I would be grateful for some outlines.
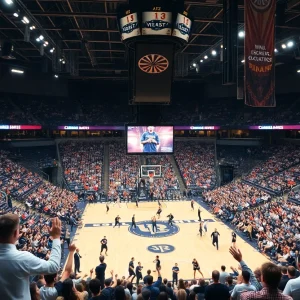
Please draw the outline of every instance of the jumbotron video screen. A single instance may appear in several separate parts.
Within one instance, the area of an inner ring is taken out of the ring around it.
[[[127,154],[154,154],[158,153],[163,154],[169,154],[173,153],[174,147],[174,143],[173,126],[157,126],[150,125],[146,126],[127,126],[126,136],[127,138]]]

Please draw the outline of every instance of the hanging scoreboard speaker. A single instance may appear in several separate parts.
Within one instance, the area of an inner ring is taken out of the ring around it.
[[[172,35],[176,37],[180,38],[188,42],[190,36],[192,25],[192,21],[190,17],[189,19],[188,12],[184,11],[182,13],[178,13],[177,16],[176,21]]]

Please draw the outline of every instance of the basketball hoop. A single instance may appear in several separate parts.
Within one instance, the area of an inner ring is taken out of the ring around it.
[[[149,171],[148,177],[149,175],[149,183],[152,184],[154,180],[154,173],[150,172]]]

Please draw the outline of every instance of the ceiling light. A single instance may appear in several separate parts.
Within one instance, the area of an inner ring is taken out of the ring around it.
[[[37,40],[35,41],[40,42],[40,38],[39,37],[35,39]]]
[[[53,76],[56,78],[60,77],[56,74]]]
[[[223,45],[219,46],[222,48],[220,49],[223,49]]]
[[[205,54],[204,59],[208,59],[208,56],[206,55]]]
[[[216,50],[212,50],[211,54],[214,56],[218,55],[217,54]]]
[[[44,40],[44,36],[42,35],[40,35],[39,38],[40,40]]]
[[[62,58],[58,60],[60,61],[61,63],[63,59]]]
[[[293,41],[289,41],[287,44],[287,48],[288,47],[290,48],[294,46],[294,42]]]
[[[239,30],[238,35],[240,38],[244,38],[245,34],[245,32],[244,31],[240,31]]]
[[[51,48],[53,49],[50,49],[50,53],[53,53],[55,50],[55,48]]]
[[[19,16],[18,13],[14,13],[13,16],[18,17]]]
[[[200,62],[203,63],[203,60],[201,58]]]
[[[43,45],[45,47],[47,47],[49,43],[47,42],[49,41],[45,41]]]
[[[278,53],[278,51],[275,47],[274,52],[277,53]]]
[[[13,1],[11,0],[5,0],[6,4],[11,5],[13,4]]]
[[[65,60],[62,60],[62,64],[65,64],[66,63]]]
[[[300,73],[300,69],[296,71],[298,72],[296,73]]]
[[[30,30],[34,30],[35,28],[34,24],[33,26],[30,27]]]
[[[14,73],[22,74],[25,72],[23,70],[15,69],[11,69],[11,72]]]
[[[29,24],[30,23],[29,19],[25,16],[24,15],[22,22],[26,24]]]
[[[244,63],[245,62],[244,58],[241,62],[242,63]]]
[[[286,44],[282,44],[281,47],[284,49],[286,49],[287,45],[286,47]]]
[[[193,67],[196,67],[196,63],[193,63]]]

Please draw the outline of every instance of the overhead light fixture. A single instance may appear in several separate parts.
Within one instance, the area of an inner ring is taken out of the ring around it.
[[[12,74],[13,73],[22,74],[25,72],[23,70],[17,69],[11,69]]]
[[[49,41],[45,41],[43,45],[45,47],[47,47],[49,43],[47,42]]]
[[[223,44],[222,43],[220,47],[221,47],[222,50],[223,48]]]
[[[214,56],[218,55],[217,54],[216,50],[212,50],[211,54]]]
[[[278,53],[278,51],[275,47],[274,52],[277,53]]]
[[[66,63],[65,60],[62,60],[62,64],[65,64]]]
[[[208,56],[206,55],[205,54],[204,59],[208,59]]]
[[[61,58],[59,60],[61,63],[63,59]]]
[[[40,42],[41,41],[39,37],[35,39],[37,40],[35,41]]]
[[[34,30],[36,27],[34,25],[30,27],[30,30]]]
[[[245,62],[244,58],[241,62],[242,63],[244,63]]]
[[[294,42],[293,41],[289,41],[287,44],[287,48],[288,47],[290,48],[294,46]]]
[[[60,77],[56,74],[53,76],[56,78]]]
[[[25,15],[22,20],[23,23],[28,24],[31,22],[29,20]]]
[[[285,49],[287,48],[286,44],[282,44],[281,46],[284,50]]]
[[[201,58],[200,63],[203,63],[203,60]]]
[[[39,38],[40,40],[44,40],[44,36],[42,35],[40,35]]]
[[[193,67],[196,67],[196,63],[193,63]]]
[[[14,13],[13,16],[15,17],[19,17],[18,13]]]
[[[51,48],[53,49],[50,49],[50,53],[53,53],[55,50],[55,48]]]
[[[296,73],[300,73],[300,69],[296,71],[298,72]]]
[[[5,0],[5,3],[9,5],[12,5],[13,3],[13,1],[11,0]]]
[[[244,38],[245,34],[245,32],[243,31],[239,31],[238,34],[239,38]]]

